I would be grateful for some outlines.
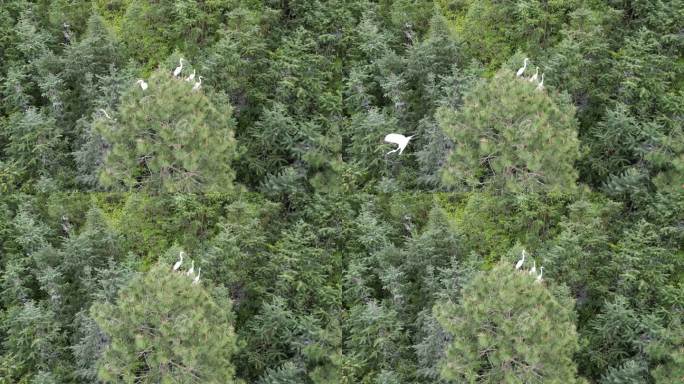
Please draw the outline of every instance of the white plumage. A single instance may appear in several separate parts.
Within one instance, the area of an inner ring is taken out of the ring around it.
[[[406,147],[410,140],[413,136],[409,136],[407,137],[400,134],[392,133],[387,135],[386,134],[384,141],[390,143],[398,145],[396,149],[388,152],[387,155],[391,153],[399,151],[400,155]]]
[[[174,69],[173,74],[174,77],[178,77],[181,73],[183,68],[183,63],[184,59],[182,58],[181,57],[179,61],[180,65]]]
[[[521,77],[524,73],[526,69],[527,65],[527,64],[529,60],[528,58],[525,58],[523,67],[522,67],[516,72],[516,76],[519,77]]]
[[[521,268],[524,263],[526,254],[525,250],[523,250],[522,253],[522,257],[516,264],[515,269],[518,270]]]
[[[193,81],[196,73],[196,70],[193,69],[193,73],[188,76],[185,80],[185,81],[189,82]]]
[[[536,90],[538,91],[542,91],[544,88],[544,84],[543,86],[544,80],[544,73],[542,73],[541,80],[539,84],[537,85]]]
[[[147,83],[142,79],[138,79],[136,83],[140,85],[141,88],[144,92],[148,87],[148,83]]]
[[[186,273],[187,276],[191,276],[194,272],[194,260],[192,260],[191,263],[191,267]]]
[[[173,267],[173,270],[174,272],[178,270],[182,264],[183,260],[184,252],[182,251],[181,250],[179,254],[180,260],[175,263]]]
[[[199,283],[201,272],[201,267],[198,268],[198,273],[196,277],[194,278],[192,283],[193,285],[197,285]]]
[[[537,81],[538,77],[539,69],[537,66],[535,74],[528,80],[531,82]]]
[[[198,80],[200,81],[196,82],[195,83],[192,89],[193,91],[198,90],[200,89],[202,81],[202,76],[199,76]]]

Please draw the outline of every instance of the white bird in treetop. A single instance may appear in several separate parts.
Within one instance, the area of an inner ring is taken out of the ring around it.
[[[180,65],[174,69],[173,74],[174,77],[178,77],[181,73],[183,68],[183,63],[184,59],[182,58],[181,57],[179,61]]]
[[[101,111],[105,116],[107,118],[111,120],[112,119],[104,109],[100,108],[99,111]]]
[[[196,70],[193,69],[193,73],[188,76],[185,80],[185,81],[189,82],[193,81],[196,73]]]
[[[197,83],[196,81],[192,89],[193,91],[198,90],[200,89],[202,81],[202,76],[200,76],[198,77],[199,81]]]
[[[396,149],[388,152],[387,155],[391,153],[399,151],[400,155],[406,147],[411,138],[416,135],[409,136],[407,137],[400,134],[392,133],[385,136],[384,141],[390,143],[399,145]]]
[[[537,81],[538,78],[539,68],[538,66],[536,69],[536,71],[534,75],[530,77],[529,81],[532,82]]]
[[[544,73],[542,73],[541,80],[539,84],[537,85],[536,90],[538,91],[542,91],[544,88],[544,84],[543,86],[544,80]]]
[[[194,260],[192,260],[191,263],[191,267],[186,273],[187,276],[191,276],[194,272]]]
[[[537,276],[536,281],[537,283],[541,283],[542,281],[543,271],[544,267],[542,267],[544,266],[540,267],[540,274]]]
[[[515,269],[518,270],[521,268],[525,260],[526,253],[524,249],[522,251],[522,257],[516,264]]]
[[[182,251],[181,250],[179,254],[180,260],[175,263],[173,267],[173,270],[174,272],[178,270],[180,267],[183,261],[183,257],[185,253]]]
[[[197,276],[194,278],[192,283],[193,285],[197,285],[199,283],[201,272],[201,267],[199,267]]]
[[[527,64],[529,60],[528,58],[525,58],[523,67],[522,67],[516,72],[516,76],[519,77],[523,76],[524,73],[526,69],[527,65]]]
[[[147,83],[142,79],[138,79],[136,83],[137,84],[139,84],[142,90],[145,91],[148,87],[148,83]]]
[[[533,260],[533,267],[530,269],[529,274],[532,275],[536,274],[536,262],[537,261]]]

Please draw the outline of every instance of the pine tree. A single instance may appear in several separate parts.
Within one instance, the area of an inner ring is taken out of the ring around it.
[[[234,369],[230,359],[236,348],[232,325],[231,302],[223,293],[212,295],[211,288],[192,284],[192,279],[183,273],[173,273],[169,265],[156,265],[149,272],[135,277],[128,287],[122,289],[115,304],[97,303],[91,308],[91,314],[107,336],[110,342],[99,361],[99,379],[105,382],[146,383],[170,382],[199,383],[233,383]]]
[[[172,77],[165,69],[154,73],[148,81],[150,87],[144,91],[137,85],[132,85],[122,102],[118,112],[110,120],[103,116],[99,121],[99,131],[111,147],[105,158],[100,180],[106,185],[137,189],[142,188],[151,192],[206,192],[231,190],[234,173],[230,165],[235,153],[235,141],[233,137],[234,122],[231,118],[230,106],[208,96],[202,90],[192,91],[192,84]]]
[[[571,357],[579,346],[572,313],[572,300],[564,293],[553,293],[542,284],[536,283],[535,278],[524,271],[516,271],[509,263],[499,263],[492,270],[479,273],[463,288],[463,295],[459,303],[443,302],[435,307],[438,320],[453,337],[453,341],[447,350],[442,370],[443,378],[471,383],[577,383],[576,366]]]
[[[515,76],[512,72],[504,69],[498,72],[493,79],[481,81],[465,98],[463,109],[457,112],[447,108],[440,108],[437,117],[442,128],[456,143],[444,169],[444,184],[473,188],[487,185],[498,193],[528,191],[552,191],[573,189],[578,174],[572,166],[579,155],[579,144],[577,138],[577,125],[574,115],[574,107],[565,99],[547,92],[535,90],[535,85]]]

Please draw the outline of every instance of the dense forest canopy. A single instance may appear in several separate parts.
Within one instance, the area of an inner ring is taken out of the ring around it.
[[[0,384],[114,383],[405,384],[450,383],[681,383],[684,373],[684,1],[680,0],[376,0],[40,0],[1,0],[0,15]],[[384,139],[390,132],[410,137],[400,153]]]

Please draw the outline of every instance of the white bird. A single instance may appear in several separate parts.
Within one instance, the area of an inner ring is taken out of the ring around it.
[[[101,111],[105,116],[107,118],[111,120],[112,119],[104,109],[100,108],[99,111]]]
[[[193,81],[196,73],[196,70],[193,69],[193,73],[188,76],[188,77],[184,80],[188,82]]]
[[[541,81],[536,88],[537,91],[542,91],[544,88],[544,84],[543,86],[544,80],[544,73],[542,73],[541,80]]]
[[[183,63],[184,59],[182,58],[181,57],[179,61],[180,65],[174,69],[173,74],[174,77],[178,77],[181,73],[183,68]]]
[[[197,285],[199,283],[201,272],[201,266],[198,270],[198,274],[197,275],[194,279],[192,283],[193,285]]]
[[[175,263],[173,267],[173,270],[174,272],[178,270],[180,267],[183,261],[183,257],[185,253],[182,251],[181,250],[179,254],[180,260]]]
[[[397,144],[398,146],[396,149],[388,152],[387,155],[394,152],[399,151],[399,154],[401,154],[409,142],[411,138],[416,135],[409,136],[407,137],[400,134],[392,133],[385,136],[384,141],[390,143]]]
[[[202,76],[200,76],[198,77],[199,81],[197,83],[196,81],[192,89],[193,91],[198,90],[200,89],[202,81]]]
[[[544,266],[540,267],[540,274],[537,276],[536,281],[536,282],[541,283],[542,281],[543,271],[544,267],[542,267]]]
[[[192,260],[191,263],[191,267],[186,273],[187,276],[191,276],[194,272],[194,260]]]
[[[533,267],[530,269],[529,274],[532,275],[536,274],[536,262],[537,261],[533,260]]]
[[[136,83],[137,84],[139,84],[142,90],[145,91],[148,87],[148,83],[147,83],[142,79],[138,79]]]
[[[516,76],[519,77],[521,77],[524,73],[526,69],[527,65],[527,64],[529,60],[528,58],[525,58],[523,67],[522,67],[516,72]]]
[[[515,269],[518,270],[521,268],[525,260],[526,253],[524,249],[522,251],[522,257],[516,264]]]
[[[532,82],[537,81],[538,77],[539,69],[537,66],[536,71],[534,75],[530,77],[529,81]]]

